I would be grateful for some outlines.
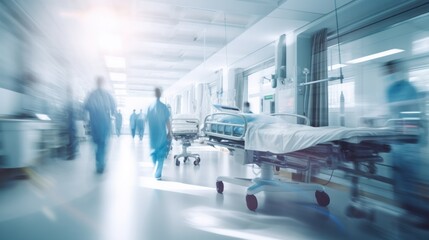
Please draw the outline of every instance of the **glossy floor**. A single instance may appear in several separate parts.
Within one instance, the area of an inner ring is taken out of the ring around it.
[[[256,212],[248,211],[245,202],[245,188],[226,184],[224,194],[217,194],[215,187],[216,177],[220,175],[230,176],[253,177],[260,171],[257,167],[241,165],[233,160],[228,153],[206,146],[193,146],[190,151],[201,153],[201,166],[195,166],[190,162],[175,167],[171,155],[164,166],[163,181],[157,181],[153,179],[147,139],[142,142],[129,136],[111,139],[108,166],[104,175],[96,175],[92,146],[90,142],[81,143],[79,157],[71,161],[56,159],[45,160],[37,167],[27,170],[30,179],[4,181],[0,186],[0,239],[107,239],[257,239],[397,239],[418,238],[429,239],[427,232],[402,224],[400,220],[390,215],[378,214],[375,222],[352,219],[345,216],[344,211],[348,203],[348,193],[331,189],[327,190],[331,197],[331,203],[327,208],[319,207],[315,202],[313,192],[258,194],[259,207]],[[181,146],[175,145],[173,152],[179,151]]]

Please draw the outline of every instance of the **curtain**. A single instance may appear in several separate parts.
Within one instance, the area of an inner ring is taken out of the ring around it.
[[[328,82],[326,81],[324,82],[309,85],[308,84],[306,88],[305,107],[305,113],[310,120],[311,125],[315,127],[326,126],[328,125]],[[310,72],[311,76],[310,81],[314,81],[328,78],[327,71],[327,30],[328,29],[324,28],[313,35],[312,43],[311,64],[311,68]]]

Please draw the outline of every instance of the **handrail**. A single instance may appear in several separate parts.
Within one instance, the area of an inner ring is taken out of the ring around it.
[[[310,125],[310,119],[307,117],[302,115],[290,113],[277,113],[275,114],[271,114],[271,116],[276,116],[274,117],[283,116],[288,116],[304,119],[305,121],[305,123],[304,124],[308,126]]]
[[[214,113],[206,116],[204,122],[203,132],[205,132],[207,136],[208,135],[221,137],[225,136],[229,136],[230,139],[237,140],[242,140],[247,130],[247,124],[248,126],[247,120],[243,115],[239,114],[222,112],[223,113]],[[243,124],[220,122],[219,122],[214,118],[217,116],[231,116],[240,118],[243,120]],[[243,128],[243,132],[238,136],[234,136],[234,127],[241,127]],[[230,134],[226,134],[226,127],[231,127],[231,131]],[[218,127],[221,126],[223,130],[222,133],[219,133]],[[216,130],[214,131],[212,130],[212,126],[214,126]]]

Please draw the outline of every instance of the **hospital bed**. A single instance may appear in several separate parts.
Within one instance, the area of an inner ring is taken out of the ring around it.
[[[390,144],[416,143],[417,139],[416,132],[405,128],[398,131],[398,127],[394,128],[378,128],[314,127],[309,126],[309,119],[304,116],[293,114],[279,114],[270,116],[264,115],[228,113],[216,113],[205,117],[203,130],[208,139],[207,143],[212,146],[217,146],[226,148],[233,152],[235,158],[245,164],[255,164],[261,167],[261,176],[253,179],[236,178],[221,176],[217,178],[216,184],[217,192],[221,194],[224,190],[224,182],[240,185],[247,187],[246,204],[251,211],[256,210],[258,205],[256,194],[262,191],[280,192],[313,191],[317,202],[321,206],[327,206],[330,202],[330,198],[323,185],[311,183],[311,177],[322,168],[343,170],[352,175],[351,184],[351,199],[356,203],[359,199],[359,176],[384,181],[388,181],[376,174],[376,163],[383,161],[379,153],[385,153],[391,150]],[[274,179],[273,172],[273,167],[288,168],[307,173],[307,177],[304,182],[284,182]],[[291,124],[284,119],[290,117],[299,119],[305,125]]]
[[[174,159],[176,166],[180,166],[180,160],[182,157],[184,162],[188,161],[192,157],[194,160],[193,164],[196,166],[200,164],[201,159],[199,154],[194,154],[187,151],[188,147],[190,147],[192,142],[198,138],[199,134],[199,120],[195,117],[184,115],[179,115],[172,119],[172,133],[173,137],[176,141],[180,141],[182,146],[182,151],[179,155],[174,155]]]

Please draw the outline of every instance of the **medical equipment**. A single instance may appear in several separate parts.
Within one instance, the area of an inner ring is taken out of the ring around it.
[[[316,202],[321,206],[329,206],[330,198],[322,185],[310,183],[312,175],[322,168],[335,169],[340,169],[353,175],[352,179],[351,196],[353,201],[359,201],[359,190],[358,185],[360,176],[378,180],[382,177],[376,175],[376,163],[384,160],[378,153],[390,152],[390,144],[399,143],[415,143],[417,139],[416,135],[400,133],[390,128],[311,127],[307,125],[292,124],[285,121],[284,117],[291,117],[304,119],[305,123],[310,123],[307,117],[294,114],[281,114],[270,116],[248,114],[216,113],[205,117],[203,132],[210,139],[206,142],[210,145],[224,147],[233,152],[234,156],[244,164],[256,164],[261,167],[261,177],[252,179],[235,178],[219,176],[216,185],[218,193],[222,193],[224,189],[224,182],[240,185],[247,186],[246,204],[251,211],[256,210],[258,204],[255,194],[264,191],[284,192],[303,191],[315,191]],[[307,172],[305,183],[289,182],[283,182],[274,179],[272,166],[295,169],[300,172]]]
[[[179,155],[174,155],[174,158],[176,166],[180,166],[180,158],[183,158],[184,163],[191,158],[195,159],[193,163],[196,167],[200,163],[201,159],[199,154],[194,154],[187,151],[188,147],[190,147],[192,142],[198,138],[199,132],[199,120],[196,118],[182,115],[184,116],[177,116],[172,119],[172,133],[173,137],[176,141],[180,141],[182,146],[182,153],[178,154]]]

